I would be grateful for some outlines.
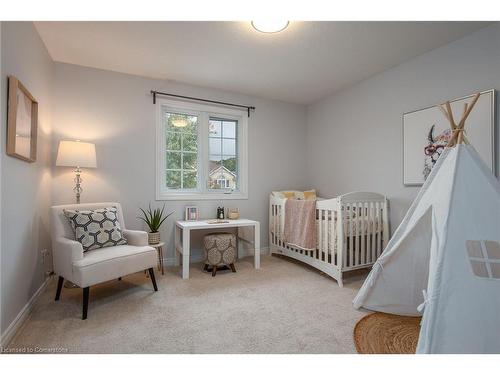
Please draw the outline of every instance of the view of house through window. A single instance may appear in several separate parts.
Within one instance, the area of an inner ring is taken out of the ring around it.
[[[167,125],[166,130],[166,184],[169,189],[197,189],[198,155],[198,117],[192,115],[166,112]]]
[[[209,122],[209,164],[208,185],[209,189],[229,189],[233,190],[237,188],[238,180],[237,135],[237,120],[226,119],[210,117]]]

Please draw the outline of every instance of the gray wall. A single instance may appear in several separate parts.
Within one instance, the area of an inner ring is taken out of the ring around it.
[[[404,187],[402,180],[402,113],[421,108],[486,89],[500,89],[500,27],[497,23],[475,33],[418,57],[366,80],[308,107],[307,144],[308,180],[314,183],[322,196],[331,197],[351,191],[375,191],[386,195],[390,198],[391,224],[393,231],[400,222],[418,191],[417,187]],[[500,162],[497,143],[497,167]]]
[[[127,228],[145,228],[137,218],[139,207],[147,207],[150,201],[154,207],[163,204],[155,201],[155,109],[149,91],[155,89],[180,94],[257,106],[256,111],[252,113],[248,123],[249,145],[249,200],[207,201],[191,202],[183,201],[166,201],[167,209],[175,211],[175,215],[162,230],[161,235],[168,243],[166,256],[173,259],[173,221],[183,218],[185,205],[192,204],[199,205],[201,217],[207,218],[214,217],[218,205],[229,207],[239,207],[243,217],[259,220],[261,224],[261,244],[265,247],[268,241],[268,195],[272,189],[306,188],[303,173],[305,169],[304,148],[306,113],[306,107],[180,84],[72,65],[55,63],[55,85],[54,136],[53,151],[55,156],[59,139],[79,139],[95,142],[98,168],[84,170],[82,202],[113,200],[122,202]],[[73,202],[73,175],[70,168],[53,167],[53,202],[57,204]],[[193,238],[194,249],[200,249],[200,242]]]
[[[51,198],[51,103],[53,75],[53,63],[32,23],[28,22],[2,22],[1,29],[2,44],[1,89],[2,94],[1,109],[2,138],[1,147],[1,223],[1,329],[2,335],[21,310],[42,284],[45,279],[45,268],[41,261],[41,249],[50,249],[50,238],[48,230],[48,210]],[[37,161],[33,163],[28,163],[6,155],[6,142],[7,75],[15,75],[39,102],[38,144]]]

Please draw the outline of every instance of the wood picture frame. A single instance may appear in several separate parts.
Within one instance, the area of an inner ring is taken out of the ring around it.
[[[7,147],[6,149],[7,155],[20,159],[27,162],[35,162],[37,154],[37,139],[38,117],[38,103],[36,100],[21,82],[15,76],[9,76],[8,81],[8,109],[7,132]]]

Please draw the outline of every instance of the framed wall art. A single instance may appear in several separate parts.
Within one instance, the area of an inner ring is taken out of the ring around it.
[[[419,186],[423,184],[450,138],[451,134],[449,123],[436,105],[403,114],[403,182],[405,186]],[[465,128],[467,138],[475,148],[491,171],[495,174],[495,99],[496,94],[495,90],[488,90],[482,92],[474,108],[468,118]],[[460,119],[463,109],[464,103],[470,102],[474,95],[470,95],[450,101],[451,106],[455,119]]]
[[[38,115],[38,103],[32,95],[18,79],[13,76],[9,76],[8,85],[8,110],[7,133],[7,147],[6,151],[8,155],[15,157],[28,162],[35,162],[37,153],[37,137]]]

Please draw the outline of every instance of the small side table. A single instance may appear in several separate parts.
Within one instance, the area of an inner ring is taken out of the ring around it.
[[[158,250],[158,271],[162,270],[161,271],[163,276],[164,274],[163,255],[163,247],[165,244],[165,242],[160,242],[157,244],[150,244],[148,245]]]

